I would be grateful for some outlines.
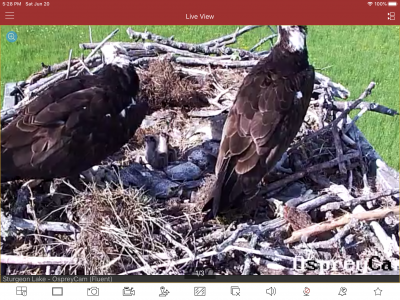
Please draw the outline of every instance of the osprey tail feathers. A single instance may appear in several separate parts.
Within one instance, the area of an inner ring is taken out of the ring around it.
[[[242,203],[244,198],[247,196],[244,191],[245,190],[244,185],[245,184],[247,175],[241,175],[236,173],[235,168],[236,164],[232,158],[228,158],[223,161],[215,182],[212,188],[209,199],[203,207],[203,211],[210,210],[203,219],[204,222],[215,218],[219,213],[228,209],[237,204]]]

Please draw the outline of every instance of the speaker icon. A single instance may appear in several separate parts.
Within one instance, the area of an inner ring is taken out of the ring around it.
[[[276,289],[275,287],[271,287],[267,289],[266,290],[266,294],[267,294],[271,296],[277,295],[276,294]]]

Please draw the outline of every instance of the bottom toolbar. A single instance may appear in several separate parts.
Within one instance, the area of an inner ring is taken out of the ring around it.
[[[399,287],[399,283],[349,283],[336,284],[326,283],[312,283],[308,284],[300,283],[245,283],[241,284],[217,283],[203,283],[199,284],[187,283],[170,283],[166,284],[144,283],[129,283],[124,284],[116,283],[102,283],[98,284],[86,283],[67,283],[63,284],[41,283],[1,283],[2,294],[8,299],[17,299],[22,297],[26,299],[52,299],[57,296],[63,299],[72,299],[90,297],[97,299],[105,299],[125,297],[134,297],[140,299],[156,299],[165,298],[177,300],[182,299],[190,299],[196,297],[203,297],[203,299],[228,299],[232,298],[239,299],[252,299],[262,297],[266,298],[283,299],[305,299],[304,297],[319,299],[335,299],[361,297],[365,300],[372,299],[393,299],[397,294]]]

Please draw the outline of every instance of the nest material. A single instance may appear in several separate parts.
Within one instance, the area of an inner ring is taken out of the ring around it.
[[[389,188],[376,180],[377,176],[369,173],[367,167],[377,162],[377,155],[355,126],[348,125],[347,114],[357,107],[394,115],[393,111],[378,105],[373,106],[363,100],[374,86],[368,88],[357,103],[337,101],[333,97],[345,98],[349,95],[346,89],[320,74],[314,92],[314,98],[299,133],[278,170],[268,177],[268,184],[262,192],[256,206],[233,216],[231,222],[226,218],[220,218],[209,224],[203,224],[200,209],[215,179],[212,168],[202,170],[204,176],[199,188],[161,201],[150,196],[142,190],[122,184],[122,179],[113,184],[108,182],[102,187],[91,185],[77,185],[59,180],[54,181],[57,193],[49,193],[50,183],[43,183],[32,188],[21,188],[21,182],[2,186],[2,239],[2,262],[10,262],[7,273],[17,275],[50,274],[191,274],[200,269],[206,274],[317,274],[317,271],[301,271],[293,269],[293,256],[339,261],[368,259],[373,255],[398,261],[398,251],[388,251],[388,244],[383,244],[388,234],[394,237],[393,247],[399,244],[399,218],[393,209],[399,202],[392,195],[398,194],[398,188]],[[187,139],[186,134],[202,123],[197,117],[217,115],[229,109],[246,71],[221,68],[194,67],[183,69],[179,63],[161,58],[150,57],[149,64],[138,72],[143,85],[140,97],[149,102],[154,113],[148,117],[133,139],[117,153],[104,163],[116,163],[122,166],[130,165],[142,150],[144,135],[167,131],[172,137],[173,146],[178,148],[181,160],[186,161],[193,146],[202,148],[215,156],[218,142],[205,144],[200,134]],[[241,61],[235,62],[218,58],[212,64],[247,65],[246,56],[256,58],[261,54],[240,50]],[[356,207],[361,207],[367,212],[355,222],[346,222],[334,227],[334,221],[345,220],[346,216],[356,216]],[[214,41],[213,48],[207,48],[211,54],[230,53],[232,49]],[[27,81],[22,89],[43,90],[43,85],[35,86],[44,72],[37,72],[30,85]],[[86,61],[90,68],[98,68],[99,57],[93,56],[94,60]],[[315,224],[327,226],[322,234],[315,235]],[[71,75],[81,73],[76,62],[71,69]],[[343,268],[329,274],[354,274]],[[378,236],[379,230],[372,226],[380,226],[385,235]],[[299,235],[312,237],[303,242]],[[340,115],[345,124],[338,126]],[[181,111],[182,106],[193,111]],[[219,38],[221,44],[229,39]],[[140,48],[142,44],[136,43],[134,47]],[[369,220],[381,220],[372,224]],[[240,29],[231,38],[241,33]],[[57,64],[60,68],[68,64]],[[153,34],[146,33],[147,38]]]
[[[141,88],[139,98],[141,98],[148,102],[152,111],[178,107],[188,110],[208,106],[208,102],[207,100],[212,94],[213,88],[210,86],[209,81],[203,80],[202,78],[184,77],[181,73],[176,71],[171,62],[164,60],[157,60],[150,63],[147,70],[140,72],[140,76]]]

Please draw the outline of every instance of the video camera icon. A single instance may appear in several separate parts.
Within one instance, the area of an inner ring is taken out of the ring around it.
[[[135,295],[135,291],[133,287],[129,288],[130,287],[124,287],[123,290],[123,296],[133,296]]]

